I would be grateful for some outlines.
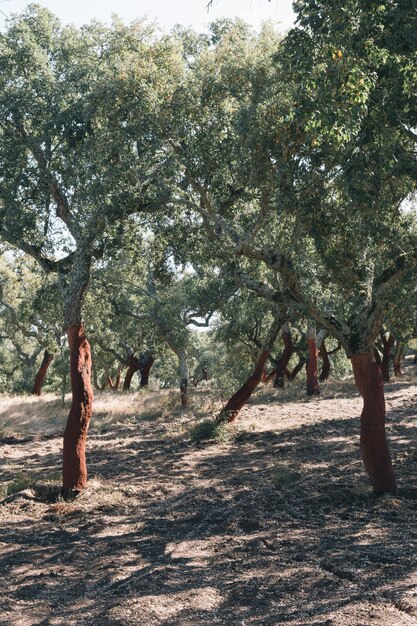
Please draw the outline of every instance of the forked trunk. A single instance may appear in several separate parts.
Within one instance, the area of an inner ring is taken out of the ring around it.
[[[123,370],[123,364],[119,364],[118,368],[117,369],[115,380],[113,384],[112,389],[117,390],[119,390],[121,378],[122,368]]]
[[[381,339],[383,346],[383,353],[382,360],[380,366],[384,382],[389,382],[390,378],[390,372],[389,370],[391,354],[391,350],[394,344],[394,337],[391,332],[388,338],[385,333],[381,334]]]
[[[126,391],[130,389],[131,381],[133,376],[140,368],[140,363],[138,357],[132,356],[129,357],[128,365],[128,369],[125,378],[123,386],[123,391]]]
[[[370,353],[352,355],[351,360],[354,374],[355,382],[363,398],[363,408],[361,416],[360,445],[362,458],[375,494],[379,495],[387,492],[396,493],[396,482],[387,441],[385,427],[385,410],[384,383],[380,367]]]
[[[322,361],[322,369],[319,377],[319,381],[322,382],[328,379],[330,375],[330,371],[331,367],[330,361],[325,343],[325,340],[323,340],[320,347],[320,354]]]
[[[87,476],[86,457],[85,453],[87,433],[92,413],[93,393],[90,377],[91,373],[91,355],[90,346],[85,336],[83,325],[74,326],[67,328],[68,343],[70,351],[70,363],[72,402],[67,424],[64,432],[63,461],[63,495],[67,498],[86,488]]]
[[[397,344],[393,362],[394,373],[396,377],[400,378],[402,375],[401,363],[403,358],[404,350],[403,345],[401,342],[397,342]]]
[[[44,379],[47,371],[53,359],[53,354],[49,353],[48,350],[45,350],[42,362],[40,367],[35,378],[34,386],[31,394],[39,396],[41,395],[41,390]]]
[[[216,422],[222,422],[227,421],[232,423],[242,408],[247,402],[255,389],[261,380],[263,371],[269,355],[269,350],[263,350],[254,371],[251,375],[238,391],[231,397],[225,406],[217,417]]]
[[[216,422],[232,422],[242,408],[247,402],[255,389],[261,380],[264,369],[270,353],[273,347],[280,328],[283,322],[283,315],[279,314],[274,320],[271,326],[260,356],[254,371],[238,391],[232,396],[216,418]]]
[[[106,386],[108,386],[113,390],[118,390],[120,385],[121,373],[123,367],[123,363],[119,363],[117,368],[115,377],[114,382],[111,376],[108,369],[105,370],[106,380]]]
[[[279,388],[284,388],[284,383],[285,371],[293,353],[294,348],[291,335],[288,324],[286,323],[283,328],[282,337],[284,345],[284,350],[277,363],[275,370],[275,374],[274,387]]]
[[[303,368],[306,362],[306,359],[300,356],[299,361],[296,365],[292,371],[286,370],[286,375],[288,379],[288,380],[292,382]]]

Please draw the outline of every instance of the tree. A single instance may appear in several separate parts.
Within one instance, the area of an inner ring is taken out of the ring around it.
[[[216,48],[205,53],[203,62],[187,87],[201,106],[189,110],[185,104],[171,146],[183,170],[186,183],[183,203],[198,214],[211,241],[212,255],[236,257],[236,271],[259,272],[262,265],[268,269],[265,281],[256,288],[267,298],[278,301],[284,293],[287,304],[331,334],[344,348],[352,363],[356,382],[365,402],[361,420],[361,447],[363,459],[375,492],[395,491],[396,487],[385,432],[385,410],[382,376],[373,359],[374,343],[392,303],[393,291],[403,277],[406,267],[414,264],[415,233],[410,222],[398,207],[415,185],[405,164],[398,170],[393,149],[399,131],[394,129],[385,136],[379,132],[375,107],[361,107],[354,123],[348,115],[349,129],[340,134],[339,127],[326,117],[329,106],[320,115],[320,123],[313,121],[320,73],[326,78],[312,43],[303,45],[309,34],[304,28],[292,33],[280,51],[267,49],[262,38],[256,43],[236,28],[226,33]],[[369,85],[369,95],[377,101],[386,88],[383,82]],[[402,134],[404,152],[411,155],[412,139]],[[332,87],[343,98],[343,85],[336,82]],[[309,78],[312,72],[317,83],[315,89]],[[248,66],[252,78],[247,81]]]
[[[70,496],[86,486],[85,442],[92,411],[91,362],[90,348],[82,323],[82,305],[89,284],[92,262],[102,255],[110,227],[130,214],[152,209],[162,202],[158,175],[158,141],[149,124],[168,103],[174,87],[167,74],[176,76],[177,58],[170,42],[154,42],[151,31],[137,23],[128,28],[116,21],[110,29],[94,24],[79,31],[72,27],[63,28],[55,17],[44,9],[32,5],[22,16],[12,19],[0,43],[1,72],[0,77],[0,176],[2,184],[0,202],[0,234],[7,241],[33,256],[45,270],[58,273],[64,301],[64,323],[71,355],[71,381],[73,400],[64,436],[63,492]],[[128,122],[133,109],[135,117],[135,133]]]

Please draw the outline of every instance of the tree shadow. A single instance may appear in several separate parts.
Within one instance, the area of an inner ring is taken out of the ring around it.
[[[221,625],[256,624],[326,624],[360,606],[362,618],[352,616],[351,623],[380,624],[383,614],[393,625],[417,614],[415,575],[417,570],[415,518],[417,510],[417,491],[415,487],[416,423],[412,397],[388,414],[387,427],[400,487],[398,496],[374,497],[367,483],[359,453],[358,418],[336,417],[283,429],[244,433],[233,443],[193,444],[168,435],[162,420],[147,421],[90,438],[90,475],[97,475],[98,486],[73,503],[19,502],[0,508],[0,568],[5,578],[0,624],[14,611],[38,624],[157,624],[168,626],[186,624]],[[36,457],[28,443],[26,463],[38,471],[59,463],[58,453]],[[362,615],[369,605],[373,611]]]

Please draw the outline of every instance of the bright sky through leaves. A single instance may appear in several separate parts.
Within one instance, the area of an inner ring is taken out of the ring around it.
[[[291,0],[220,0],[214,0],[209,12],[206,8],[207,0],[88,0],[70,0],[40,0],[38,4],[47,7],[65,23],[71,22],[79,25],[89,22],[95,18],[101,21],[109,21],[114,12],[126,22],[130,22],[139,17],[147,15],[150,20],[156,19],[162,28],[168,30],[176,23],[193,26],[197,30],[203,30],[208,22],[221,17],[233,17],[238,16],[255,27],[259,27],[262,22],[269,19],[280,22],[283,30],[287,29],[293,22],[292,4]],[[20,13],[29,3],[25,0],[0,0],[0,10],[8,15],[15,12]],[[0,14],[0,25],[4,26],[4,17]]]

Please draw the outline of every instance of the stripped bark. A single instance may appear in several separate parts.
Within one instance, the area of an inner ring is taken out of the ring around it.
[[[217,422],[233,422],[242,408],[247,402],[255,389],[261,380],[264,368],[274,344],[280,328],[284,321],[283,315],[281,314],[274,319],[265,342],[259,359],[253,372],[239,390],[232,396],[216,418]]]
[[[41,395],[41,390],[44,379],[47,371],[54,357],[54,355],[47,350],[45,350],[42,362],[40,367],[35,378],[34,386],[31,394],[39,396]]]
[[[282,338],[284,345],[284,349],[277,363],[275,370],[275,374],[274,387],[279,388],[284,388],[284,383],[285,371],[293,353],[294,348],[290,331],[289,324],[285,323],[283,327],[282,334]]]
[[[75,253],[74,259],[68,281],[68,274],[60,275],[60,280],[64,293],[64,325],[67,334],[70,353],[70,367],[72,402],[63,438],[63,485],[62,494],[65,499],[70,499],[85,488],[87,483],[86,446],[87,433],[92,413],[93,393],[91,382],[91,371],[92,361],[90,345],[87,340],[81,320],[82,305],[90,277],[92,251],[88,246],[80,244]]]
[[[356,384],[362,396],[364,404],[361,416],[360,445],[362,458],[375,494],[380,495],[384,493],[396,493],[397,488],[385,431],[385,410],[384,383],[380,367],[373,357],[371,351],[364,354],[356,354],[351,356],[351,360]]]
[[[72,325],[67,329],[68,343],[70,351],[70,363],[72,398],[72,403],[64,435],[63,464],[63,497],[71,498],[86,487],[87,479],[87,470],[85,453],[87,433],[92,413],[93,393],[90,377],[91,373],[91,355],[90,346],[86,338],[83,325]]]
[[[117,391],[119,389],[121,377],[121,373],[123,368],[123,363],[119,363],[117,367],[114,380],[112,378],[107,368],[105,371],[107,387],[108,385],[112,390],[116,390]]]

